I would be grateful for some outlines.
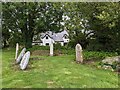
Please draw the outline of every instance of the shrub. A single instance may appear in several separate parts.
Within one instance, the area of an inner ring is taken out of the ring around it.
[[[102,60],[106,57],[118,56],[117,55],[119,54],[111,52],[95,51],[91,51],[83,50],[83,56],[84,60]],[[55,44],[54,46],[54,50],[58,50],[59,51],[63,53],[61,54],[74,55],[75,55],[75,48],[65,47],[67,46],[62,46],[59,44]],[[49,46],[40,46],[36,45],[38,46],[34,46],[31,48],[27,50],[33,51],[36,50],[49,50]]]
[[[83,51],[83,56],[85,57],[82,57],[86,60],[91,60],[92,59],[97,60],[101,60],[105,58],[106,57],[117,56],[117,53],[108,52],[98,51],[100,52],[96,51],[85,51],[87,50]]]
[[[27,49],[31,51],[38,50],[49,50],[49,46],[42,46],[37,45],[33,46],[34,47]]]
[[[55,45],[54,43],[54,50],[57,50],[66,49],[63,45],[62,47],[60,43],[56,43]]]

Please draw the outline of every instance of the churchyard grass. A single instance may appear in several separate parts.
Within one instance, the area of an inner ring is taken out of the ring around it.
[[[31,58],[38,57],[41,60],[34,60],[30,59],[30,61],[27,69],[23,71],[21,69],[20,71],[19,65],[16,65],[14,64],[15,60],[14,61],[15,55],[15,49],[3,49],[2,56],[2,87],[5,88],[117,88],[118,86],[118,76],[116,72],[113,72],[109,70],[104,70],[100,68],[94,67],[90,65],[84,64],[76,64],[75,59],[74,50],[68,50],[71,51],[70,53],[57,56],[49,56],[45,55],[41,56],[36,56],[32,55]],[[116,55],[115,53],[97,54],[95,52],[91,52],[85,51],[83,52],[85,60],[88,60],[94,56],[95,54],[97,58],[101,57],[109,56],[113,56]]]
[[[2,87],[2,49],[0,49],[0,90]]]

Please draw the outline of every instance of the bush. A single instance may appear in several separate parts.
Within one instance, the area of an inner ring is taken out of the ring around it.
[[[102,60],[106,57],[118,56],[117,55],[119,54],[111,52],[95,51],[88,51],[83,49],[83,56],[84,60]],[[59,51],[63,53],[61,54],[74,55],[75,55],[75,48],[65,47],[67,46],[62,46],[59,44],[55,44],[54,46],[54,50],[58,50]],[[36,50],[48,50],[51,48],[48,46],[34,46],[31,48],[27,50],[33,51]]]
[[[38,50],[49,50],[49,46],[42,46],[37,45],[33,46],[34,47],[27,49],[31,51]]]
[[[54,50],[57,50],[66,49],[63,45],[62,47],[60,43],[56,43],[55,45],[54,43]]]
[[[97,60],[101,60],[105,58],[106,57],[110,57],[119,55],[116,53],[108,52],[98,51],[100,52],[96,51],[83,51],[83,56],[85,57],[82,57],[86,60],[91,60],[92,59]]]
[[[69,47],[75,48],[74,47],[77,45],[75,44],[79,44],[77,43],[81,44],[82,48],[85,49],[86,49],[86,48],[88,44],[88,39],[86,39],[86,37],[83,33],[79,32],[77,36],[76,34],[74,35],[73,36],[70,40],[69,45],[68,43]]]
[[[99,41],[95,39],[91,39],[89,42],[89,43],[86,49],[90,51],[99,51],[112,52],[117,52],[120,56],[120,47],[119,49],[120,44],[117,42],[113,42],[109,40],[107,41],[106,39],[106,42],[102,42],[102,43]]]

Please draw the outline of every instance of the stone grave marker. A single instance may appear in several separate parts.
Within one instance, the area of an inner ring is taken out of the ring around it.
[[[53,56],[53,44],[54,43],[50,44],[50,56]]]
[[[24,55],[26,50],[26,48],[23,48],[21,52],[16,60],[16,64],[18,64]]]
[[[20,65],[20,69],[24,70],[24,68],[25,70],[29,62],[30,56],[30,51],[27,51],[24,55],[21,61]]]
[[[18,56],[19,45],[20,44],[16,43],[16,49],[15,60],[16,60]]]
[[[82,63],[83,61],[82,48],[80,44],[77,44],[75,48],[76,50],[76,62],[78,63]]]

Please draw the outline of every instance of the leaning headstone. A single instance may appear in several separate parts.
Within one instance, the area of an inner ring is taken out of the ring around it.
[[[82,63],[83,61],[82,48],[80,44],[77,44],[76,47],[76,62],[78,63]]]
[[[18,64],[24,55],[26,50],[26,48],[23,48],[23,49],[16,60],[16,64]]]
[[[54,43],[50,44],[50,56],[53,56],[53,44]]]
[[[16,43],[16,49],[15,60],[16,60],[18,56],[19,45],[20,44]]]
[[[27,51],[24,55],[22,59],[20,64],[20,68],[23,70],[26,69],[27,66],[29,62],[30,55],[30,51]]]

